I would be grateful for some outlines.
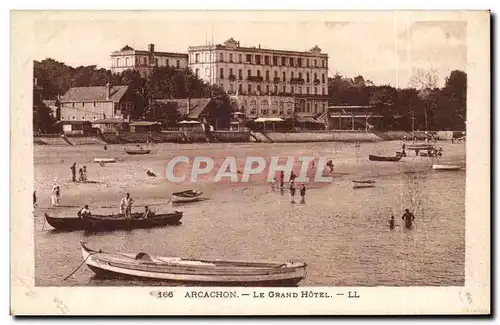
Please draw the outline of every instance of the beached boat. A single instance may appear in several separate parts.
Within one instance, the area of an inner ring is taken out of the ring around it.
[[[140,148],[124,148],[125,152],[130,155],[136,155],[149,154],[151,150],[150,149]]]
[[[90,232],[107,231],[129,229],[141,229],[165,226],[179,223],[183,215],[183,211],[176,211],[169,213],[157,214],[148,218],[142,218],[143,213],[132,213],[131,218],[125,218],[120,216],[104,215],[95,215],[83,218],[73,217],[68,217],[62,218],[56,217],[52,217],[47,214],[45,216],[47,223],[56,229],[65,231],[80,230],[85,230]]]
[[[362,188],[367,188],[374,187],[375,185],[375,181],[371,180],[353,180],[351,181],[352,187],[353,189]]]
[[[152,256],[144,252],[140,252],[136,254],[122,253],[110,253],[99,250],[93,250],[87,247],[85,242],[80,242],[83,258],[88,267],[95,273],[99,275],[139,278],[153,280],[159,280],[189,284],[217,286],[296,286],[306,275],[306,263],[295,262],[263,262],[187,259],[176,257],[168,257]]]
[[[191,190],[187,190],[185,191],[172,193],[171,198],[172,203],[182,203],[193,202],[198,201],[202,199],[201,196],[203,192],[199,191]]]
[[[94,162],[97,163],[114,163],[116,162],[116,158],[94,158]]]
[[[379,156],[373,155],[369,155],[369,160],[374,161],[384,161],[393,162],[398,161],[403,157],[399,155],[394,157]]]
[[[432,166],[433,170],[451,171],[456,171],[461,169],[462,167],[458,165],[443,165],[435,164]]]
[[[426,143],[422,143],[420,144],[411,144],[406,147],[409,150],[430,150],[434,149],[434,146],[431,144]]]

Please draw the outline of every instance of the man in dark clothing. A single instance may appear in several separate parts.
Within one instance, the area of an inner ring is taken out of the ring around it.
[[[402,218],[405,222],[405,227],[408,229],[412,229],[413,227],[413,222],[415,218],[413,214],[411,213],[410,213],[409,209],[405,209],[405,213],[403,214]]]
[[[293,182],[290,183],[290,189],[289,187],[290,191],[291,199],[291,203],[295,203],[294,199],[295,193],[296,190]]]
[[[395,227],[395,221],[394,216],[391,216],[391,219],[389,221],[389,226],[392,231]]]
[[[304,184],[302,184],[300,190],[300,195],[301,197],[300,204],[304,204],[305,202],[305,197],[306,189]]]
[[[36,191],[34,191],[33,194],[33,207],[36,207],[37,206],[37,202]]]
[[[76,182],[76,163],[74,163],[70,168],[72,172],[72,181],[75,182]]]

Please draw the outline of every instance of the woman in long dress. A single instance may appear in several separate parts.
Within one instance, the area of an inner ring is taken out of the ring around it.
[[[52,189],[51,200],[51,206],[57,206],[57,187],[55,184]]]

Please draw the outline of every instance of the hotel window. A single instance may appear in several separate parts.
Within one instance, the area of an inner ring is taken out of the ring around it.
[[[252,88],[251,84],[248,84],[247,89],[248,90],[248,94],[251,94],[252,90]]]
[[[291,85],[291,93],[294,93],[294,89],[295,90],[293,85],[292,87]]]
[[[233,76],[233,69],[231,68],[230,67],[229,76]]]
[[[316,101],[314,104],[314,112],[317,113],[318,111],[318,105]]]
[[[224,69],[222,68],[220,68],[220,78],[223,79],[224,79]]]
[[[233,93],[234,91],[234,87],[233,83],[230,83],[230,93]]]
[[[241,81],[243,78],[242,69],[240,69],[238,70],[239,78]]]
[[[274,77],[277,78],[278,76],[278,71],[274,71]]]
[[[199,77],[199,69],[196,69],[195,72],[196,76]]]
[[[318,78],[317,77],[317,73],[314,73],[314,80],[315,82]]]
[[[286,58],[285,57],[281,57],[281,65],[284,66],[286,65]]]
[[[316,58],[314,61],[314,67],[318,67]]]
[[[158,66],[159,60],[157,59],[155,59],[155,66]]]
[[[270,71],[266,70],[266,81],[269,81],[270,75],[269,77],[269,72]]]
[[[277,94],[278,92],[278,86],[275,85],[274,88],[274,93]]]
[[[169,66],[169,59],[168,58],[165,60],[166,64],[164,65]]]
[[[286,80],[286,72],[283,72],[283,82],[287,81]]]
[[[306,66],[309,67],[310,63],[309,59],[306,59]]]
[[[322,62],[322,66],[324,69],[325,65],[325,60],[320,61]]]
[[[311,104],[309,101],[307,104],[307,112],[310,112],[311,110]]]
[[[179,68],[180,68],[180,60],[176,60],[176,67]]]
[[[72,116],[72,119],[75,120],[76,119],[75,116]]]
[[[270,64],[269,56],[265,55],[267,56],[264,56],[264,62],[267,66],[268,65]]]
[[[120,62],[121,64],[120,59],[121,58],[118,58],[117,61],[117,67],[120,67]]]
[[[94,101],[93,103],[93,107],[96,107],[96,103]]]
[[[289,58],[290,63],[290,67],[291,65],[293,67],[295,62],[293,61],[295,61],[294,58]]]
[[[326,105],[324,102],[322,105],[322,112],[325,112],[326,110]]]
[[[205,68],[205,77],[210,77],[210,68]]]
[[[195,54],[195,63],[198,63],[199,61],[199,54]]]
[[[322,77],[322,83],[325,83],[325,75],[323,72]]]
[[[243,84],[239,84],[238,87],[238,92],[241,93],[243,92],[242,85]]]
[[[95,120],[98,118],[94,115],[93,118]]]
[[[256,64],[259,65],[261,64],[261,55],[257,55],[255,56]]]
[[[229,55],[229,62],[233,62],[233,55],[231,52]]]
[[[252,55],[248,54],[246,56],[246,63],[248,64],[252,63]]]
[[[301,79],[302,79],[302,74],[300,71],[299,74],[298,78]]]
[[[260,70],[257,70],[257,77],[260,77]]]
[[[298,88],[298,94],[302,94],[302,88],[300,85]]]
[[[143,57],[143,65],[147,65],[147,58],[145,57]]]
[[[261,86],[259,85],[257,85],[257,90],[260,94],[261,90]]]
[[[208,62],[210,61],[209,54],[210,53],[205,53],[205,60],[203,61]]]
[[[314,92],[317,96],[318,93],[318,91],[317,87],[314,87]]]
[[[220,62],[224,62],[224,54],[222,53],[220,53]]]
[[[294,79],[294,73],[292,70],[291,75],[291,79]]]
[[[247,72],[247,77],[251,77],[251,71],[250,68]]]
[[[269,85],[266,85],[266,93],[269,94],[270,90],[270,89]]]
[[[306,81],[308,84],[310,80],[310,76],[308,71],[306,74]]]
[[[278,64],[278,57],[274,56],[273,57],[273,65],[277,66]]]
[[[242,63],[243,59],[242,61],[242,54],[239,54],[239,63]]]
[[[129,58],[126,58],[125,61],[125,66],[128,67],[129,65]]]
[[[297,61],[299,67],[302,67],[302,58],[298,58]]]
[[[323,87],[322,90],[322,94],[325,95],[326,95],[326,87]]]

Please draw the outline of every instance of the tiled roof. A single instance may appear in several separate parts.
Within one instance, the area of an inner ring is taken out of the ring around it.
[[[130,123],[130,126],[151,126],[161,124],[157,122],[143,121],[135,121]]]
[[[193,119],[199,118],[200,115],[204,110],[211,102],[211,98],[192,98],[189,100],[190,108],[188,115],[188,99],[158,99],[155,101],[169,105],[173,105],[177,109],[181,116],[186,116],[186,114],[188,118],[195,118]]]
[[[102,101],[106,101],[106,86],[95,86],[93,87],[74,87],[69,89],[61,98],[60,102],[85,102]],[[129,86],[111,86],[110,93],[110,99],[114,102],[119,102],[127,90]]]

